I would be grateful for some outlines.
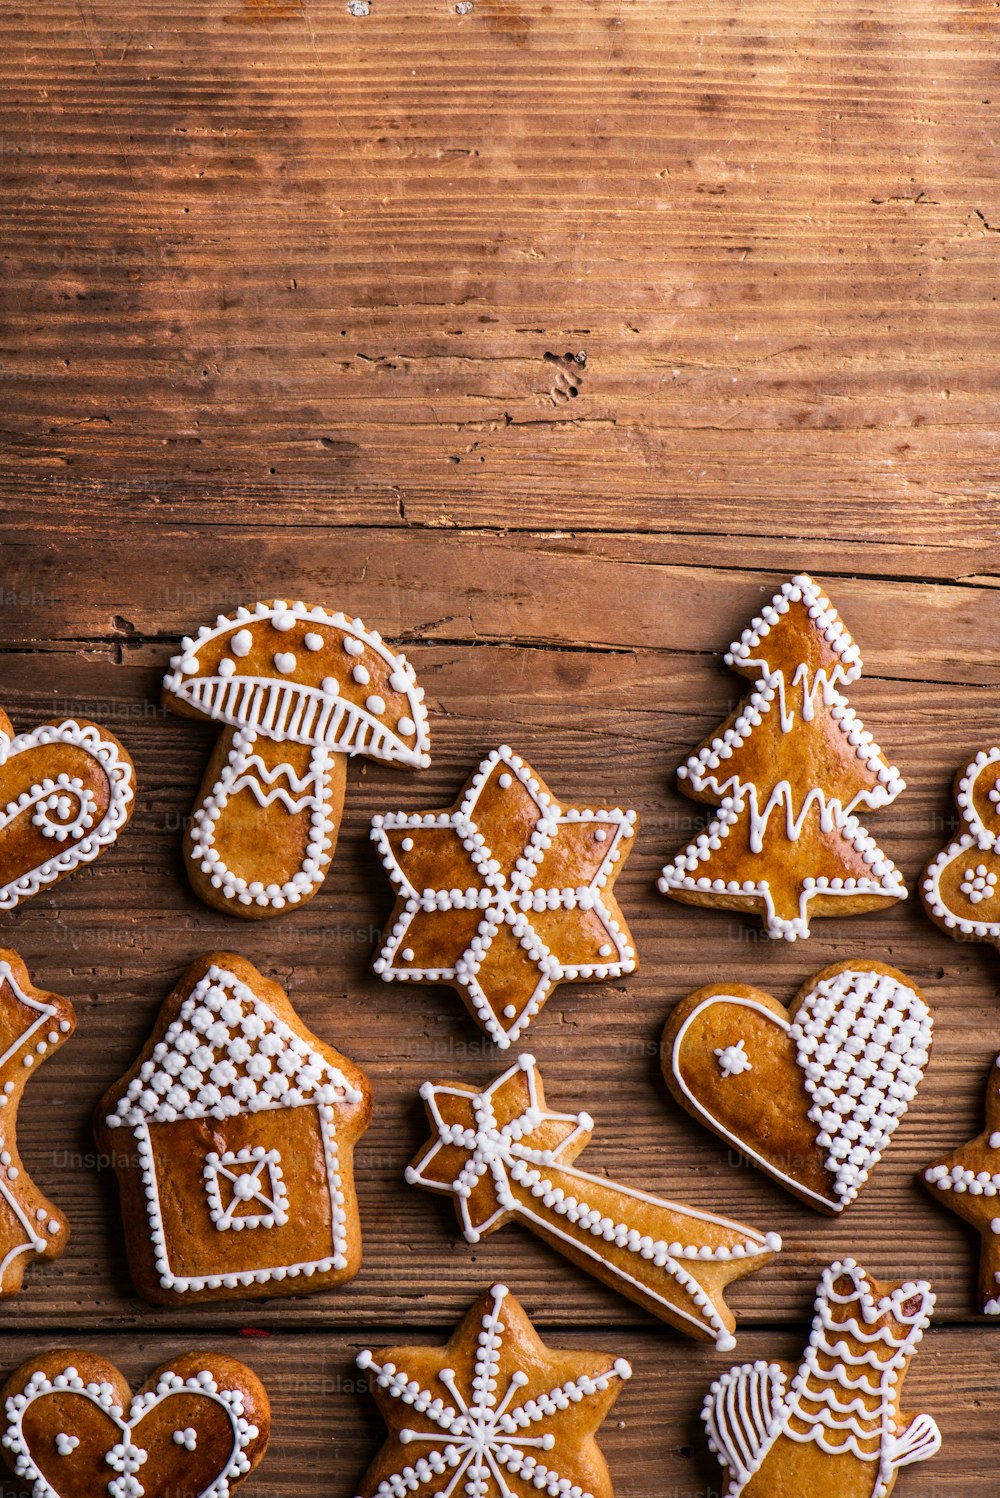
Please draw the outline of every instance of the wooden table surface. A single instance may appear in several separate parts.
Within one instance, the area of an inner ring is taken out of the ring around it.
[[[106,1352],[136,1378],[177,1349],[210,1344],[244,1356],[271,1387],[274,1443],[247,1498],[348,1498],[381,1433],[352,1361],[358,1345],[445,1335],[481,1288],[502,1277],[555,1343],[609,1348],[637,1366],[602,1436],[620,1498],[710,1498],[721,1486],[696,1417],[709,1381],[734,1359],[684,1341],[511,1227],[473,1249],[458,1240],[450,1203],[404,1186],[401,1170],[425,1132],[416,1089],[425,1077],[484,1082],[503,1065],[450,991],[381,984],[367,966],[392,894],[366,836],[373,813],[447,805],[484,752],[508,740],[565,799],[636,807],[643,827],[617,890],[638,942],[643,971],[625,982],[558,991],[528,1035],[557,1103],[596,1115],[589,1167],[783,1233],[781,1259],[735,1289],[740,1359],[794,1357],[804,1343],[818,1268],[850,1252],[881,1278],[931,1277],[939,1310],[907,1383],[907,1406],[935,1414],[945,1437],[940,1457],[901,1476],[908,1498],[989,1492],[1000,1446],[1000,1331],[974,1317],[975,1238],[915,1183],[920,1167],[980,1129],[984,1079],[1000,1044],[996,953],[945,939],[911,900],[861,919],[818,922],[809,943],[769,943],[754,922],[665,902],[654,876],[698,824],[673,771],[739,695],[720,654],[786,575],[805,567],[822,580],[861,645],[867,669],[850,698],[910,787],[868,825],[910,882],[953,827],[952,773],[998,733],[997,578],[998,14],[993,0],[739,0],[473,0],[371,0],[366,15],[332,0],[39,0],[0,11],[0,171],[3,201],[1,699],[19,731],[53,715],[90,715],[121,736],[138,764],[140,803],[130,830],[102,860],[3,919],[0,939],[23,953],[35,981],[74,1000],[80,1031],[27,1091],[20,1138],[31,1171],[72,1220],[70,1249],[0,1309],[0,1366],[67,1341]],[[357,1157],[366,1262],[352,1285],[314,1298],[167,1312],[143,1306],[128,1282],[112,1174],[96,1168],[87,1122],[95,1099],[132,1060],[173,982],[196,954],[231,947],[283,982],[306,1021],[371,1073],[377,1112]],[[158,708],[159,679],[179,636],[240,603],[281,595],[343,608],[405,645],[429,694],[434,765],[418,776],[355,763],[334,870],[307,910],[253,926],[207,910],[187,889],[179,840],[214,735]],[[758,982],[784,1001],[819,967],[853,955],[891,961],[920,983],[937,1014],[936,1047],[919,1097],[859,1203],[831,1223],[737,1162],[675,1106],[659,1077],[658,1035],[674,1001],[710,980]]]

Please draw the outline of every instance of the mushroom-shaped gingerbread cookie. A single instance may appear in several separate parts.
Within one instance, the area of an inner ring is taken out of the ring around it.
[[[272,601],[241,609],[185,639],[164,680],[163,704],[182,716],[207,718],[226,725],[209,763],[184,842],[193,889],[212,907],[251,919],[267,918],[310,899],[320,887],[333,856],[346,786],[346,756],[360,755],[421,769],[429,764],[426,710],[412,665],[359,620],[299,602]]]

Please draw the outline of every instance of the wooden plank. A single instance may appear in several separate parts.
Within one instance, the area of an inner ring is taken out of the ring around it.
[[[272,1439],[262,1467],[245,1485],[248,1498],[349,1498],[385,1433],[354,1360],[358,1347],[423,1342],[438,1346],[452,1326],[446,1318],[432,1333],[382,1325],[374,1342],[368,1331],[354,1333],[235,1335],[214,1331],[208,1339],[171,1333],[93,1334],[77,1343],[113,1360],[138,1384],[154,1366],[190,1348],[209,1346],[249,1363],[267,1385],[272,1405]],[[699,1413],[704,1393],[731,1360],[708,1349],[676,1345],[656,1333],[546,1329],[544,1291],[527,1293],[517,1281],[514,1287],[545,1338],[558,1347],[606,1349],[633,1362],[634,1372],[598,1436],[618,1488],[638,1498],[701,1498],[719,1491],[720,1468],[708,1452]],[[933,1460],[907,1469],[899,1483],[908,1498],[952,1497],[988,1491],[995,1469],[995,1435],[989,1418],[995,1403],[991,1333],[971,1328],[930,1329],[905,1385],[906,1408],[931,1413],[942,1428],[943,1448]],[[740,1342],[739,1357],[796,1360],[805,1341],[805,1327],[794,1331],[749,1334]],[[6,1337],[1,1353],[5,1372],[51,1344],[33,1334]],[[9,1481],[0,1486],[6,1498],[22,1491]],[[969,1420],[969,1410],[982,1410],[987,1418]]]

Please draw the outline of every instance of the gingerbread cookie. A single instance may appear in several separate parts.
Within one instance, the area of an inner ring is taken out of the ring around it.
[[[405,1174],[408,1182],[453,1196],[465,1238],[473,1244],[515,1218],[578,1266],[690,1336],[730,1349],[736,1320],[723,1298],[728,1284],[761,1268],[782,1247],[780,1238],[582,1171],[571,1164],[588,1143],[594,1123],[589,1114],[555,1113],[546,1108],[541,1076],[532,1057],[524,1055],[482,1092],[464,1084],[423,1084],[420,1092],[436,1135],[422,1148]]]
[[[16,951],[0,949],[0,1296],[12,1295],[20,1289],[27,1265],[37,1259],[56,1259],[64,1252],[69,1236],[69,1226],[63,1214],[44,1196],[27,1173],[21,1159],[16,1140],[17,1114],[24,1088],[39,1066],[67,1040],[75,1028],[75,1012],[68,1000],[32,985],[24,962]]]
[[[297,602],[273,601],[242,609],[185,639],[164,680],[163,703],[181,716],[207,718],[226,726],[209,762],[184,843],[189,876],[196,893],[215,909],[252,919],[268,918],[311,899],[322,883],[334,853],[345,792],[347,756],[361,755],[413,768],[429,765],[427,715],[412,665],[359,620]]]
[[[1000,894],[998,890],[1000,859],[996,844],[1000,833],[1000,748],[994,747],[981,751],[955,778],[954,796],[964,827],[960,835],[949,843],[924,870],[921,882],[921,894],[926,911],[935,924],[957,940],[985,941],[1000,949]]]
[[[452,808],[438,812],[376,816],[371,833],[398,896],[374,970],[385,980],[449,984],[459,992],[473,1017],[500,1048],[507,1048],[523,1034],[558,983],[603,981],[635,971],[638,965],[632,938],[612,890],[631,848],[637,820],[635,811],[561,806],[531,767],[505,744],[485,758]]]
[[[887,760],[838,688],[858,680],[862,669],[860,652],[831,604],[811,578],[803,574],[787,583],[730,649],[725,663],[754,683],[750,696],[677,772],[682,789],[695,800],[719,804],[719,810],[704,831],[664,868],[658,884],[664,894],[683,903],[758,913],[770,936],[790,940],[808,936],[811,917],[858,914],[906,897],[902,876],[861,825],[856,811],[888,805],[906,786],[900,774]]]
[[[371,1389],[390,1435],[359,1487],[360,1498],[386,1498],[390,1495],[426,1494],[430,1498],[459,1492],[481,1498],[508,1498],[537,1489],[557,1498],[613,1498],[611,1479],[595,1436],[632,1371],[627,1360],[596,1352],[550,1349],[539,1339],[523,1307],[504,1285],[495,1285],[475,1302],[445,1347],[401,1346],[359,1353],[357,1366],[373,1375]]]
[[[917,987],[898,970],[874,961],[847,961],[828,967],[803,984],[789,1011],[764,991],[740,984],[708,985],[677,1004],[664,1029],[661,1053],[663,1072],[674,1098],[689,1112],[807,1204],[825,1212],[839,1213],[857,1197],[914,1097],[928,1059],[932,1024],[930,1012]]]
[[[261,1462],[268,1444],[270,1420],[268,1394],[254,1373],[235,1359],[216,1353],[188,1353],[157,1369],[134,1397],[118,1368],[92,1352],[57,1350],[25,1362],[7,1381],[2,1392],[5,1426],[2,1442],[6,1463],[37,1498],[197,1498],[228,1498]]]
[[[926,1169],[922,1178],[943,1203],[979,1231],[981,1242],[978,1295],[983,1315],[1000,1316],[1000,1203],[997,1199],[1000,1194],[1000,1081],[996,1074],[1000,1061],[998,1057],[987,1084],[985,1111],[986,1127],[984,1132]]]
[[[118,1174],[130,1266],[137,1289],[146,1299],[164,1304],[313,1293],[352,1279],[360,1267],[361,1240],[353,1175],[353,1147],[370,1120],[371,1090],[363,1072],[305,1028],[281,987],[233,954],[211,953],[194,962],[163,1006],[151,1038],[130,1071],[106,1093],[96,1112],[95,1133],[99,1148],[111,1158]]]
[[[727,1480],[725,1498],[887,1498],[902,1467],[931,1458],[940,1448],[942,1435],[929,1415],[901,1413],[900,1400],[905,1373],[932,1315],[935,1297],[925,1280],[886,1287],[875,1282],[850,1258],[824,1270],[818,1289],[810,1341],[799,1365],[758,1362],[734,1368],[713,1383],[702,1412],[710,1448],[724,1468]]]
[[[105,729],[83,719],[48,722],[15,737],[10,719],[0,710],[0,909],[8,910],[97,857],[115,841],[132,816],[135,797],[134,765],[121,743]]]

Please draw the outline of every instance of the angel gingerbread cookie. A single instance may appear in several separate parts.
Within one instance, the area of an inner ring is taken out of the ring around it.
[[[0,1297],[14,1294],[21,1286],[27,1266],[35,1260],[60,1258],[69,1238],[69,1226],[63,1214],[43,1195],[26,1171],[17,1146],[17,1114],[25,1086],[41,1065],[70,1037],[75,1027],[75,1012],[68,1000],[32,985],[24,962],[15,951],[0,949]]]
[[[1000,949],[1000,894],[998,888],[1000,857],[996,844],[1000,835],[1000,746],[981,750],[955,777],[954,796],[964,829],[925,868],[921,882],[921,894],[926,911],[935,924],[956,940],[984,941]]]
[[[130,1266],[137,1290],[148,1300],[165,1304],[314,1293],[350,1280],[360,1268],[361,1240],[353,1172],[353,1148],[370,1118],[371,1091],[364,1073],[305,1027],[279,985],[233,954],[211,953],[194,962],[163,1006],[151,1038],[130,1071],[104,1095],[95,1116],[98,1148],[112,1159],[118,1175]]]
[[[423,691],[409,662],[358,620],[299,602],[277,600],[239,609],[185,639],[164,680],[163,705],[183,716],[209,719],[225,726],[208,765],[184,843],[188,873],[195,892],[213,908],[250,919],[267,919],[311,899],[321,886],[334,853],[345,794],[347,757],[364,756],[411,768],[429,765],[429,739]]]
[[[941,1445],[940,1429],[929,1415],[900,1412],[902,1385],[910,1362],[929,1323],[935,1298],[926,1280],[885,1287],[875,1282],[850,1258],[824,1270],[818,1289],[810,1341],[798,1366],[760,1361],[732,1369],[711,1385],[702,1413],[710,1448],[724,1468],[727,1483],[724,1498],[888,1498],[901,1468],[934,1457]]]
[[[723,1351],[735,1346],[735,1319],[723,1296],[728,1285],[764,1266],[782,1246],[778,1234],[762,1234],[739,1223],[655,1197],[649,1193],[580,1170],[573,1163],[590,1139],[594,1121],[588,1113],[557,1113],[547,1108],[540,1073],[533,1057],[525,1055],[482,1091],[460,1084],[424,1084],[420,1090],[435,1133],[406,1170],[407,1181],[453,1197],[465,1238],[473,1244],[515,1218],[578,1266],[693,1338],[711,1341]]]
[[[8,1379],[0,1395],[4,1410],[3,1456],[8,1466],[36,1498],[190,1498],[229,1498],[262,1461],[269,1439],[270,1419],[268,1394],[254,1373],[235,1359],[218,1353],[187,1353],[156,1370],[134,1397],[125,1378],[114,1365],[90,1351],[57,1350],[28,1360]]]
[[[978,1230],[981,1242],[978,1297],[982,1314],[1000,1317],[1000,1148],[1000,1060],[998,1056],[987,1083],[984,1132],[928,1167],[924,1172],[925,1183],[942,1203]]]
[[[505,1286],[497,1284],[477,1299],[445,1347],[405,1346],[360,1352],[357,1365],[371,1376],[371,1391],[388,1428],[389,1437],[358,1487],[359,1498],[412,1494],[433,1498],[459,1492],[481,1498],[511,1498],[537,1489],[557,1498],[613,1498],[612,1481],[595,1436],[633,1370],[625,1359],[598,1352],[550,1349],[540,1340],[522,1306]]]
[[[505,744],[484,759],[452,808],[436,812],[375,816],[371,834],[398,896],[373,970],[386,981],[449,984],[459,992],[472,1016],[500,1048],[507,1049],[522,1035],[558,984],[603,981],[636,971],[638,964],[633,940],[614,895],[614,885],[632,846],[638,819],[634,811],[560,805],[534,770]]]
[[[808,936],[812,917],[861,914],[906,897],[902,875],[860,824],[858,810],[885,807],[906,787],[897,769],[889,764],[839,688],[857,680],[862,670],[861,654],[831,603],[807,574],[788,581],[727,652],[725,663],[754,684],[749,696],[678,771],[681,788],[695,800],[718,804],[718,811],[703,832],[664,868],[658,884],[663,893],[682,903],[756,913],[763,918],[768,936],[790,940]]]
[[[839,1213],[857,1197],[912,1101],[928,1061],[932,1027],[931,1012],[916,985],[898,970],[876,961],[853,960],[829,966],[804,983],[788,1011],[766,992],[739,983],[704,986],[677,1005],[665,1027],[661,1052],[665,1080],[680,1105],[808,1205],[825,1212]]]
[[[132,759],[116,737],[94,723],[81,719],[48,722],[15,737],[10,719],[0,710],[0,910],[8,910],[101,855],[116,840],[132,816],[135,800],[135,773]]]

